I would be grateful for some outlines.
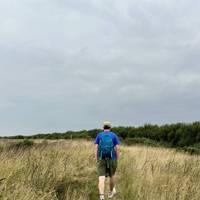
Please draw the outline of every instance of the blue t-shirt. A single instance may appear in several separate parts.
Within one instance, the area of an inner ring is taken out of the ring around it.
[[[98,146],[103,134],[109,134],[112,139],[114,146],[121,144],[120,143],[120,142],[116,134],[112,132],[108,131],[106,131],[102,132],[98,133],[98,134],[95,140],[95,144],[98,144]],[[116,160],[117,155],[116,157],[116,151],[114,150],[112,159],[115,160]]]

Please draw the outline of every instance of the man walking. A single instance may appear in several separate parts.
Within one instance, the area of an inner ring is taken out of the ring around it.
[[[100,200],[104,200],[105,199],[104,195],[105,181],[105,177],[109,176],[110,178],[110,191],[108,195],[108,198],[112,198],[115,193],[116,193],[115,184],[115,172],[117,168],[117,161],[119,158],[119,146],[120,142],[116,134],[110,131],[111,127],[111,123],[107,121],[106,120],[103,124],[103,132],[100,132],[97,136],[95,140],[95,156],[97,163],[97,169],[99,178],[99,182],[98,187],[99,188]]]

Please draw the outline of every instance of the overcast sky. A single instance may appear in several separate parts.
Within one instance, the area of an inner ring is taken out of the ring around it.
[[[72,130],[99,128],[104,120],[110,120],[114,126],[142,125],[145,123],[160,124],[182,122],[192,122],[200,119],[200,15],[200,1],[175,0],[49,0],[0,0],[0,135],[32,134],[36,133],[61,132]]]

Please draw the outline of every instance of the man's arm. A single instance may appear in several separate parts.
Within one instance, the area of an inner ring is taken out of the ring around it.
[[[120,142],[116,134],[114,134],[114,140],[113,141],[115,146],[116,158],[118,161],[119,157],[119,148]]]
[[[96,161],[98,160],[98,150],[99,138],[99,134],[98,134],[95,140],[94,145],[95,143],[95,148],[94,152]]]
[[[115,147],[116,155],[117,161],[119,158],[119,145],[118,143]]]

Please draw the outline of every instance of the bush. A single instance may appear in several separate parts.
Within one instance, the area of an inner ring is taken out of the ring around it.
[[[138,138],[126,138],[124,141],[125,144],[128,145],[138,144],[142,144],[150,146],[160,146],[160,143],[157,142],[153,140],[145,138],[140,138],[136,137]]]
[[[190,146],[188,147],[186,146],[182,148],[184,151],[192,155],[194,154],[195,155],[199,155],[200,153],[200,149],[196,147]]]
[[[33,146],[34,142],[30,140],[26,139],[24,139],[24,140],[19,142],[10,144],[8,147],[9,150],[13,150],[12,149],[16,150],[29,148]]]

